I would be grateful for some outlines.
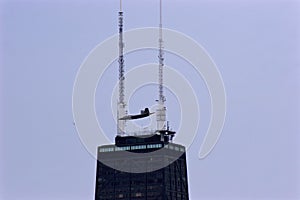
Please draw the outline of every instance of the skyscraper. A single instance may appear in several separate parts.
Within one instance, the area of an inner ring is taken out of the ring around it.
[[[97,172],[96,179],[95,200],[129,199],[132,200],[138,199],[153,200],[189,200],[186,158],[185,150],[184,146],[168,142],[168,136],[164,136],[157,134],[152,135],[137,136],[129,136],[123,137],[117,136],[115,139],[115,145],[105,145],[98,148]],[[126,150],[134,155],[129,156],[125,154]],[[163,168],[155,170],[158,166]]]
[[[125,99],[125,76],[123,49],[124,48],[123,39],[123,21],[122,2],[120,0],[119,23],[119,79],[118,122],[117,135],[115,138],[115,144],[109,145],[105,145],[98,147],[98,151],[95,194],[95,200],[111,200],[120,199],[133,200],[137,199],[152,200],[188,200],[189,198],[185,147],[172,142],[175,132],[170,130],[166,123],[166,108],[164,104],[165,100],[163,92],[163,70],[164,66],[162,18],[162,1],[160,0],[159,48],[158,83],[159,87],[156,114],[157,129],[154,131],[147,131],[142,133],[134,132],[130,135],[126,130],[126,121],[149,117],[152,113],[147,108],[136,115],[127,115]]]

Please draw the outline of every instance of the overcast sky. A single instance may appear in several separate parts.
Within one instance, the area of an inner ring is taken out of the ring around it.
[[[166,63],[181,72],[195,89],[201,111],[201,119],[197,136],[187,153],[190,199],[197,200],[272,199],[295,200],[300,198],[300,63],[300,1],[292,0],[269,0],[265,1],[253,0],[223,0],[164,0],[164,26],[181,32],[191,37],[205,48],[218,67],[223,79],[227,96],[227,117],[222,134],[217,144],[209,156],[202,160],[198,159],[199,148],[209,124],[211,106],[208,92],[202,78],[195,75],[190,65],[172,54],[166,54]],[[94,47],[117,32],[117,14],[119,4],[117,0],[23,0],[0,0],[0,98],[1,108],[0,123],[1,127],[0,148],[0,199],[11,200],[18,199],[85,200],[94,198],[96,162],[81,143],[73,124],[72,105],[72,91],[77,71],[85,58]],[[96,97],[96,107],[99,119],[108,137],[112,140],[116,132],[110,108],[111,89],[117,82],[117,64],[113,63],[108,69],[98,86]],[[158,26],[158,0],[124,0],[125,29]],[[132,112],[138,112],[156,99],[156,87],[146,86],[137,91],[130,101],[129,107]],[[126,69],[149,62],[157,62],[157,52],[148,50],[132,53],[126,57]],[[178,115],[180,108],[175,95],[168,91],[167,96],[168,115],[173,128],[177,130],[180,119]]]

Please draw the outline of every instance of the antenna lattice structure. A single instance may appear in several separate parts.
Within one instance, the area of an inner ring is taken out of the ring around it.
[[[118,61],[119,65],[119,90],[118,109],[117,113],[118,121],[118,135],[124,135],[125,133],[125,131],[126,121],[122,120],[119,120],[121,116],[125,116],[126,114],[125,92],[125,79],[124,72],[125,74],[124,60],[123,49],[124,51],[123,34],[123,17],[122,4],[122,0],[120,0],[120,8],[118,20],[119,20],[119,57]]]
[[[159,33],[159,66],[159,100],[160,102],[164,102],[165,100],[165,98],[163,94],[163,68],[164,64],[163,49],[162,29],[162,0],[160,0],[160,16]]]
[[[159,61],[158,78],[159,88],[159,92],[158,107],[156,111],[157,125],[157,129],[160,130],[165,130],[166,116],[166,107],[164,106],[165,98],[163,91],[163,71],[164,63],[163,40],[162,21],[162,0],[160,0],[160,14],[159,33],[159,56],[158,54]]]

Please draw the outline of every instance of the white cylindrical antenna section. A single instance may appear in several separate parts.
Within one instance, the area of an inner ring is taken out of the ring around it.
[[[162,0],[160,0],[160,25],[162,25]]]

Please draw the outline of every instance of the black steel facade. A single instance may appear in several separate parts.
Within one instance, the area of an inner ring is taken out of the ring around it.
[[[171,143],[167,140],[159,135],[153,135],[142,138],[130,136],[124,137],[116,137],[116,145],[106,145],[98,147],[98,155],[96,181],[95,196],[95,200],[114,200],[118,199],[133,200],[141,199],[150,200],[188,200],[188,183],[185,148],[181,145]],[[164,167],[157,169],[163,163]],[[128,155],[129,151],[133,154]]]

